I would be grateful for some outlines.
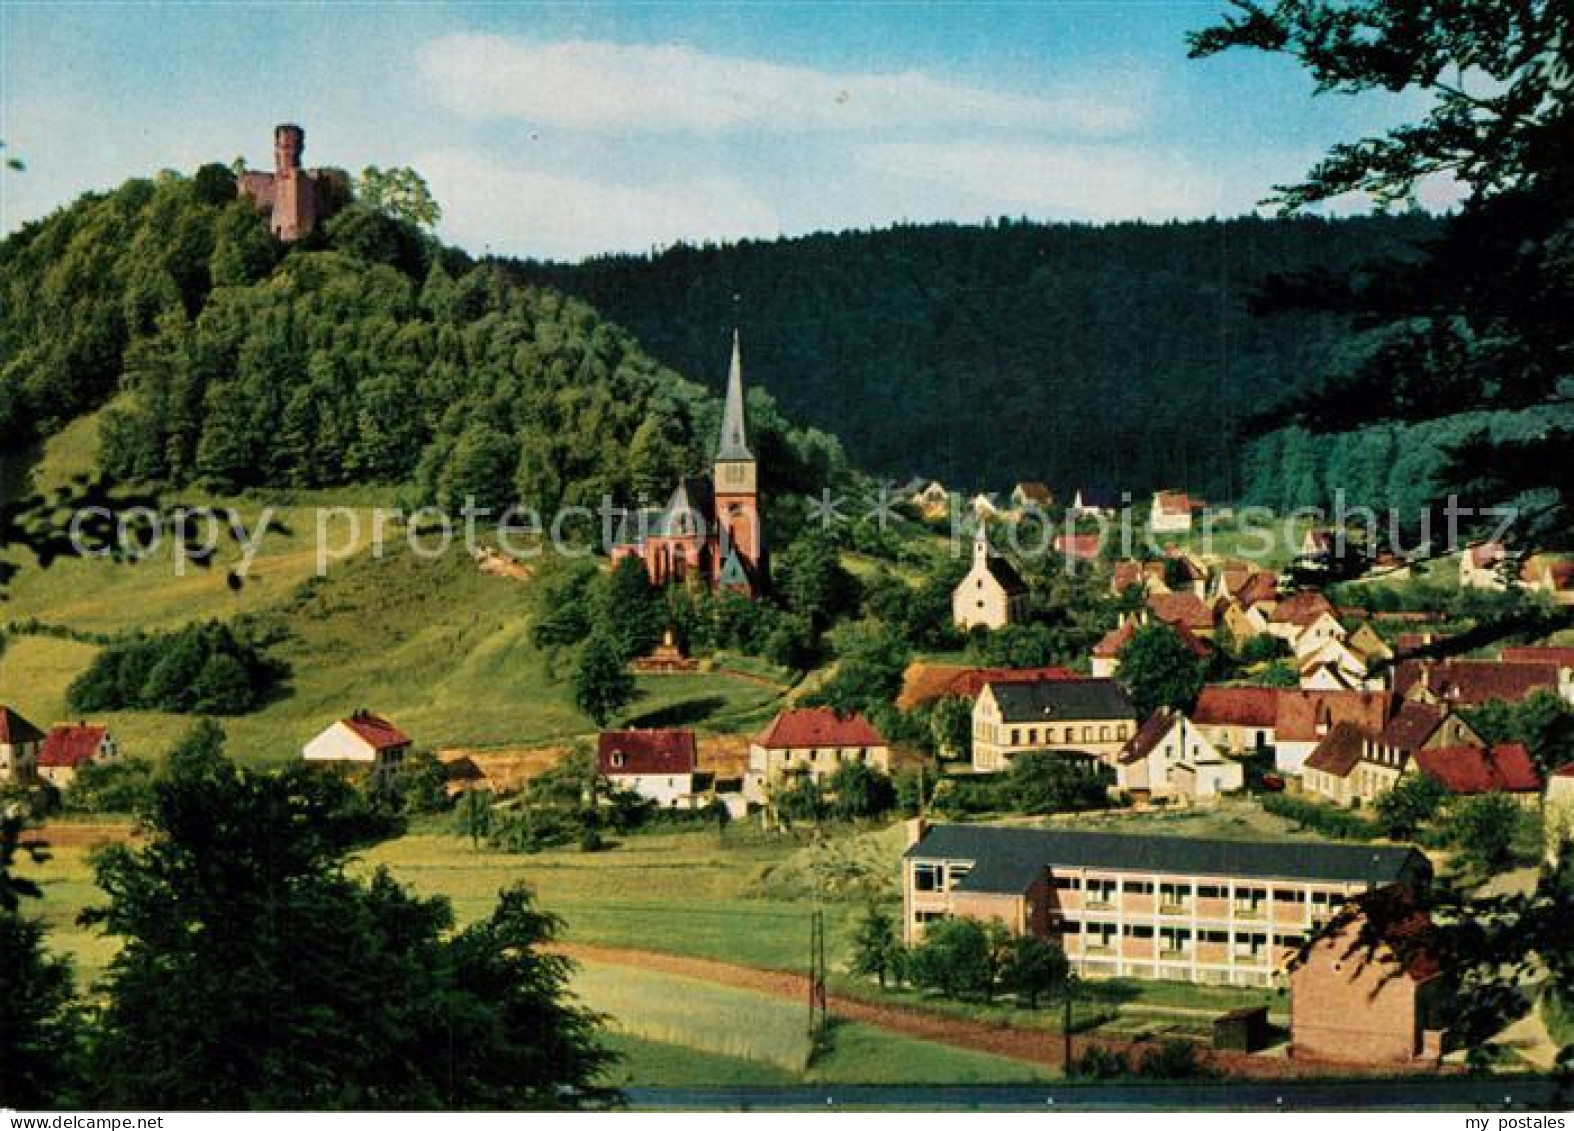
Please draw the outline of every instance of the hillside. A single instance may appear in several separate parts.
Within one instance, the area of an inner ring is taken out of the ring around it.
[[[650,358],[633,338],[582,302],[542,288],[519,285],[390,215],[353,203],[306,241],[277,245],[224,166],[208,165],[189,178],[169,173],[83,198],[0,243],[0,433],[8,437],[0,487],[20,491],[19,463],[36,458],[36,444],[121,391],[127,394],[103,417],[100,467],[112,480],[165,488],[323,488],[375,484],[413,487],[412,498],[458,508],[468,496],[492,508],[519,500],[543,509],[663,491],[705,453],[719,424],[719,407],[703,388]],[[834,440],[792,430],[755,382],[754,427],[776,487],[811,487],[842,463]]]
[[[1007,489],[1018,478],[1042,478],[1061,492],[1083,483],[1136,491],[1176,483],[1220,499],[1241,494],[1240,454],[1228,440],[1232,424],[1318,379],[1348,345],[1350,330],[1331,316],[1255,319],[1247,306],[1254,290],[1270,273],[1341,267],[1426,237],[1435,227],[1425,216],[1332,221],[1243,219],[1164,224],[1050,225],[1003,220],[990,226],[928,225],[719,246],[676,247],[657,255],[596,258],[579,265],[517,263],[515,274],[582,297],[637,334],[655,358],[715,381],[723,358],[720,331],[740,308],[755,379],[766,383],[792,417],[837,432],[857,466],[893,477],[937,476],[960,487]]]

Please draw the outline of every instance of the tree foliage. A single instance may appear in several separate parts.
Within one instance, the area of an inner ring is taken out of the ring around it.
[[[1120,652],[1119,677],[1128,688],[1139,718],[1145,718],[1162,706],[1187,712],[1193,706],[1206,679],[1206,663],[1193,652],[1173,629],[1164,624],[1151,624],[1138,629]]]
[[[106,850],[96,868],[109,902],[90,916],[122,944],[110,966],[91,1079],[96,1102],[114,1106],[195,1109],[321,1109],[558,1108],[606,1099],[594,1081],[608,1060],[597,1039],[597,1020],[567,997],[568,962],[541,950],[558,928],[521,886],[505,890],[489,917],[457,931],[446,901],[414,897],[381,870],[367,879],[351,878],[344,864],[364,829],[342,781],[298,766],[276,772],[252,772],[229,763],[211,739],[201,738],[174,751],[148,817],[149,843]]]
[[[108,710],[144,709],[183,713],[234,715],[253,711],[268,700],[289,670],[245,635],[218,621],[190,624],[171,633],[137,637],[105,647],[67,689],[69,706],[80,713]]]

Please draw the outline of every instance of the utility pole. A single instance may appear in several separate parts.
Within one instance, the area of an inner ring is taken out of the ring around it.
[[[827,983],[824,911],[817,908],[811,913],[811,968],[809,982],[809,999],[808,1034],[812,1045],[817,1046],[825,1033],[828,1021]]]

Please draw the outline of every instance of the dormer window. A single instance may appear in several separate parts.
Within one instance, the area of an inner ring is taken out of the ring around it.
[[[610,757],[610,763],[613,768],[622,768],[625,763],[624,755],[620,752],[614,751]]]

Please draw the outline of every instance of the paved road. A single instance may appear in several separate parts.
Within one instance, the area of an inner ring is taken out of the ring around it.
[[[1567,1092],[1560,1098],[1550,1077],[1517,1077],[1488,1079],[1464,1077],[1391,1080],[1255,1081],[1197,1084],[1114,1084],[1071,1087],[991,1086],[926,1087],[854,1086],[755,1088],[627,1088],[630,1105],[636,1109],[747,1110],[862,1108],[866,1109],[1159,1110],[1283,1110],[1287,1111],[1398,1110],[1482,1111],[1569,1110],[1573,1097]]]

